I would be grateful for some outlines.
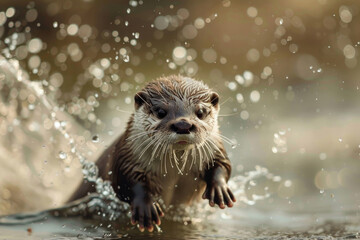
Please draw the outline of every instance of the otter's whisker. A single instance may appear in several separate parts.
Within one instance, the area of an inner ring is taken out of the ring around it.
[[[208,165],[208,169],[210,166],[210,159],[212,159],[211,154],[208,148],[206,141],[205,141],[203,145],[204,151],[204,152],[206,156],[207,161],[206,161]]]
[[[181,170],[184,171],[184,169],[185,169],[188,157],[189,150],[185,150],[184,153],[181,158],[182,158],[183,162],[183,165]]]
[[[167,142],[166,149],[165,157],[167,155],[168,155],[167,157],[169,158],[171,166],[173,169],[171,158],[172,146],[170,145],[169,147],[169,142]],[[166,157],[164,161],[165,163],[165,170],[167,174],[167,166],[166,162],[167,164],[167,161]]]
[[[234,142],[230,139],[223,135],[222,134],[213,132],[212,134],[213,134],[218,137],[222,139],[223,140],[225,140],[223,141],[231,145],[234,145]]]
[[[152,153],[151,156],[149,163],[149,165],[151,164],[156,156],[157,151],[159,148],[161,140],[161,137],[158,137],[154,143],[153,145],[155,145],[155,148],[154,148]]]
[[[234,145],[234,142],[232,140],[225,136],[217,132],[214,132],[214,131],[209,134],[216,137],[218,137],[230,145]],[[202,123],[210,128],[211,127],[208,123],[204,122]]]
[[[206,149],[209,154],[209,159],[210,157],[213,161],[214,157],[214,150],[210,145],[208,141],[209,140],[205,140],[204,145]]]
[[[202,152],[203,158],[202,164],[208,162],[209,161],[208,158],[208,154],[207,156],[206,152],[204,148],[204,145],[201,145],[200,147]]]
[[[218,117],[225,117],[238,115],[238,113],[232,113],[232,114],[218,115]]]
[[[129,113],[134,113],[132,111],[128,111],[121,109],[120,110],[117,106],[116,109],[116,110],[120,112]]]
[[[149,133],[148,131],[143,131],[135,134],[133,134],[127,138],[126,139],[126,140],[130,140],[138,136],[140,136],[145,135]]]
[[[196,151],[194,146],[191,150],[192,159],[191,164],[189,168],[189,170],[191,170],[194,163],[195,159],[196,152],[194,151]]]
[[[165,142],[160,148],[159,156],[160,160],[160,164],[161,174],[163,173],[163,166],[164,152],[164,148],[166,144]]]
[[[206,141],[207,146],[209,153],[210,151],[211,157],[211,162],[212,166],[214,166],[215,152],[216,150],[213,149],[208,141]]]
[[[135,134],[130,136],[131,137],[126,138],[126,140],[133,141],[137,139],[146,135],[150,135],[149,134],[157,132],[159,130],[154,130],[150,131],[146,131]]]
[[[174,168],[172,161],[173,157],[172,155],[173,149],[171,145],[170,144],[169,151],[169,157],[168,155],[169,158],[171,167]]]
[[[223,158],[226,158],[222,152],[213,140],[209,138],[208,141],[209,139],[209,143],[211,143],[214,147],[216,151],[220,153]]]
[[[143,155],[152,144],[156,141],[157,141],[157,138],[155,137],[153,137],[149,139],[151,139],[151,140],[145,147],[140,154],[139,158],[141,158]]]
[[[165,174],[166,173],[167,175],[166,159],[167,155],[166,157],[168,150],[168,142],[166,142],[168,141],[164,142],[161,148],[160,154],[161,168],[161,173],[163,170],[162,171],[164,165]]]
[[[207,144],[205,140],[202,146],[203,150],[206,160],[206,161],[209,169],[209,164],[211,156],[208,149],[206,144]]]
[[[134,150],[134,152],[137,152],[143,145],[149,143],[147,142],[151,141],[151,138],[149,138],[147,139],[138,145]]]
[[[219,104],[220,106],[224,104],[230,99],[232,98],[230,97],[229,96],[226,100]]]
[[[175,162],[176,167],[179,172],[178,173],[182,175],[183,174],[179,167],[179,160],[176,155],[176,151],[173,151],[173,155]]]
[[[199,170],[202,170],[202,153],[198,145],[197,144],[195,145],[197,150],[198,150],[199,154]]]
[[[202,157],[201,158],[203,159],[200,159],[201,166],[203,166],[203,164],[206,160],[206,156],[203,148],[203,145],[199,145],[199,152],[201,152]]]
[[[137,96],[146,104],[150,107],[151,107],[149,103],[148,104],[146,100],[142,98],[140,94],[136,93]]]
[[[159,154],[160,166],[160,171],[162,175],[163,172],[163,156],[162,152],[163,154],[163,148],[164,150],[165,143],[160,146]]]

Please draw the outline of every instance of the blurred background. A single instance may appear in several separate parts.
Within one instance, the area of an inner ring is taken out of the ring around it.
[[[269,197],[248,208],[293,212],[328,212],[347,211],[360,212],[360,137],[358,133],[360,120],[359,66],[360,24],[359,16],[360,6],[359,1],[312,0],[246,1],[224,0],[192,1],[188,0],[178,1],[161,0],[155,1],[133,0],[102,1],[88,0],[79,1],[63,0],[16,1],[2,0],[0,4],[0,47],[1,53],[0,84],[0,215],[62,206],[82,178],[82,174],[78,151],[93,161],[109,143],[125,129],[127,119],[133,110],[133,95],[147,83],[160,75],[181,74],[201,79],[221,95],[221,115],[219,119],[222,133],[237,144],[226,146],[233,164],[233,176],[244,175],[258,166],[269,169],[269,174],[248,184],[246,193],[249,199],[269,193]],[[31,82],[18,81],[20,75]]]

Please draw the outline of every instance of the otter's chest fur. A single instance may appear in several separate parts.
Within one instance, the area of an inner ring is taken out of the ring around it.
[[[205,189],[207,183],[203,180],[204,174],[204,170],[210,161],[204,156],[199,156],[196,151],[192,152],[190,150],[187,155],[182,151],[175,153],[176,157],[171,154],[166,154],[153,159],[150,164],[142,165],[146,170],[154,173],[157,177],[162,190],[160,196],[164,201],[166,205],[174,205],[185,204],[187,205],[201,200],[201,196]],[[144,155],[145,159],[151,158],[152,154],[152,149],[149,149]],[[200,167],[200,162],[201,164],[201,170]]]
[[[170,169],[166,175],[160,176],[160,180],[162,187],[161,197],[164,201],[166,205],[192,204],[192,202],[196,202],[201,199],[201,195],[204,191],[206,184],[204,180],[200,177],[198,172],[191,171],[182,173],[178,173],[176,169]]]

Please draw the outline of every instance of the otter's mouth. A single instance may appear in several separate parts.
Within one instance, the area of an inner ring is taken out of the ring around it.
[[[180,141],[180,139],[176,141],[173,144],[173,149],[182,150],[190,148],[194,143],[192,141],[188,140],[181,139]]]
[[[195,142],[195,136],[190,135],[192,134],[186,134],[188,135],[183,134],[179,135],[180,134],[176,134],[172,136],[172,145],[174,149],[186,149],[192,146]]]

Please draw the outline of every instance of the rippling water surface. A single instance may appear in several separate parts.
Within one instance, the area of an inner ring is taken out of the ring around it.
[[[94,205],[101,205],[102,200],[95,196],[83,199],[63,208],[31,214],[18,214],[0,218],[0,228],[3,239],[11,239],[30,238],[37,239],[41,238],[48,239],[74,238],[83,239],[96,239],[103,238],[114,239],[118,238],[131,239],[247,239],[251,238],[257,239],[356,239],[360,237],[358,233],[360,229],[359,222],[359,216],[352,211],[336,212],[332,213],[324,212],[283,213],[272,211],[265,211],[235,207],[234,209],[224,211],[208,212],[204,218],[192,223],[176,222],[165,218],[160,227],[152,233],[140,233],[135,226],[131,225],[125,211],[122,216],[115,221],[110,221],[97,215]],[[93,210],[89,210],[87,206],[92,206]]]

